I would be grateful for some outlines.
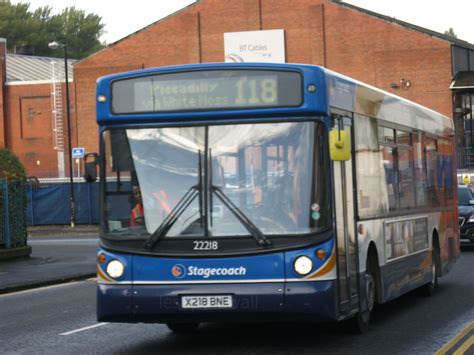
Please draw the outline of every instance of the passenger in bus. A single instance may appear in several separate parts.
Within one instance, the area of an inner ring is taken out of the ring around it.
[[[144,224],[144,214],[142,197],[140,189],[138,185],[134,185],[132,188],[132,192],[134,201],[135,201],[135,205],[131,212],[130,221],[130,227],[136,227],[143,226]]]

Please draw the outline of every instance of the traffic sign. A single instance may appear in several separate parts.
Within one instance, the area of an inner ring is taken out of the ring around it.
[[[75,158],[82,158],[84,157],[85,149],[82,147],[77,147],[72,149],[72,157]]]
[[[470,175],[463,175],[463,181],[464,185],[469,185],[471,181]]]

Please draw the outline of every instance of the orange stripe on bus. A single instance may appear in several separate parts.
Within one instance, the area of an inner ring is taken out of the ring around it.
[[[328,273],[332,270],[335,265],[336,261],[336,255],[334,250],[333,248],[332,254],[331,256],[323,266],[313,274],[308,277],[309,279],[313,279],[321,276]]]

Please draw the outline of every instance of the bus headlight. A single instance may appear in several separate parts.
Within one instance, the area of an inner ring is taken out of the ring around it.
[[[116,279],[122,276],[124,272],[124,266],[120,261],[116,260],[112,260],[112,261],[108,263],[106,270],[107,274],[111,277]]]
[[[294,264],[294,269],[299,275],[304,276],[310,273],[313,267],[313,262],[309,257],[305,256],[300,256],[295,259]]]

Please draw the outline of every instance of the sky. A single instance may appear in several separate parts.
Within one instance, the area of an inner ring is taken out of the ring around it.
[[[12,0],[13,3],[22,2],[30,3],[30,9],[34,11],[37,7],[49,5],[53,8],[53,13],[59,13],[64,7],[72,6],[84,10],[88,13],[94,13],[102,17],[102,21],[105,25],[105,34],[100,38],[107,43],[112,43],[186,6],[195,2],[194,0],[135,0],[129,1],[107,0]],[[345,2],[385,15],[392,17],[432,30],[443,33],[451,27],[459,38],[474,44],[474,29],[472,25],[472,17],[474,13],[474,0],[444,0],[440,1],[426,0],[345,0]]]

